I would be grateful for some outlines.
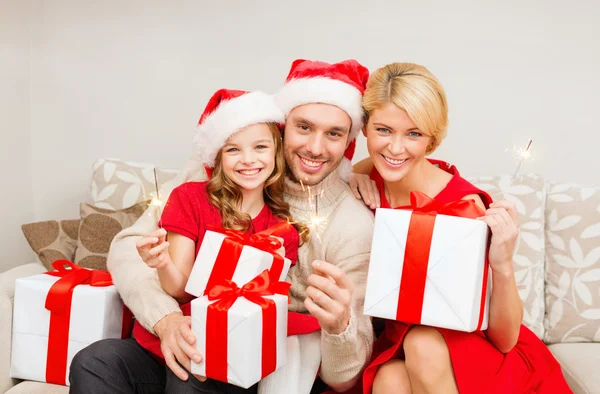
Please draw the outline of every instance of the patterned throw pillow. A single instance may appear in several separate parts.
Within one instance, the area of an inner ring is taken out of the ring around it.
[[[106,270],[106,261],[110,246],[113,239],[120,231],[134,224],[148,206],[148,202],[142,202],[133,206],[122,210],[115,211],[96,207],[86,203],[81,203],[80,207],[81,217],[79,232],[79,236],[74,263],[86,268]]]
[[[567,184],[551,183],[548,187],[549,192],[546,213],[546,306],[547,314],[545,322],[546,334],[544,339],[547,343],[570,342],[600,342],[600,188],[585,187]]]
[[[79,219],[74,220],[50,221],[23,224],[21,228],[27,241],[45,267],[49,270],[53,270],[52,263],[57,260],[64,259],[71,261],[73,260],[77,246],[79,227]]]
[[[481,177],[470,180],[473,184],[489,193],[495,201],[505,199],[515,204],[518,215],[520,230],[517,246],[513,260],[516,280],[520,296],[524,305],[524,312],[523,323],[529,328],[541,339],[544,334],[544,316],[545,312],[544,295],[544,245],[543,216],[546,190],[543,179],[536,175],[524,175],[517,177],[511,185],[511,175],[490,177]]]
[[[137,163],[115,159],[100,159],[94,162],[91,186],[91,193],[94,206],[111,210],[118,210],[131,207],[138,203],[152,199],[156,193],[155,189],[154,168],[153,164]],[[156,168],[159,187],[176,177],[178,170]]]

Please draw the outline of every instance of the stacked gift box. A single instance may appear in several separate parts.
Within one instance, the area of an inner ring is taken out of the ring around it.
[[[203,357],[201,364],[192,361],[191,373],[248,388],[283,365],[286,359],[287,314],[289,284],[283,282],[291,265],[290,260],[276,253],[282,244],[262,232],[250,237],[234,230],[215,229],[206,232],[186,287],[186,292],[197,297],[191,304],[192,329],[196,336],[196,348]],[[287,231],[287,224],[275,226]],[[277,232],[272,227],[267,233]]]

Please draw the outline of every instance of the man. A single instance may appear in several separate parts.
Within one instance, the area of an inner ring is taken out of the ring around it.
[[[355,384],[370,357],[373,337],[370,319],[362,313],[374,217],[353,194],[340,175],[348,176],[356,138],[362,126],[363,115],[361,101],[368,75],[368,70],[352,59],[336,64],[298,60],[293,64],[285,84],[275,98],[285,114],[284,149],[288,172],[285,197],[293,217],[297,220],[308,222],[314,214],[313,202],[309,200],[309,185],[313,194],[318,193],[321,228],[313,228],[310,242],[300,247],[298,264],[291,268],[287,279],[291,283],[289,311],[308,313],[315,317],[320,325],[316,358],[320,363],[319,375],[325,384],[337,391],[347,390]],[[187,370],[191,358],[198,362],[203,358],[194,348],[195,337],[191,330],[189,317],[183,316],[176,301],[162,291],[153,271],[142,261],[136,250],[136,240],[156,229],[156,219],[145,214],[134,226],[121,232],[114,240],[108,259],[108,266],[118,290],[141,324],[160,338],[162,351],[167,365],[182,382],[177,391],[224,393],[241,391],[241,389],[205,378],[191,376]],[[83,350],[73,360],[70,377],[72,392],[100,393],[163,392],[166,383],[164,368],[133,340],[103,340]],[[177,181],[198,180],[203,176],[202,163],[191,160]]]

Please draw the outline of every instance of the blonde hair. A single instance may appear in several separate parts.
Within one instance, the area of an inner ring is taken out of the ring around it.
[[[210,202],[220,211],[223,227],[244,231],[250,229],[251,221],[250,215],[239,211],[242,201],[242,193],[238,185],[229,179],[223,170],[221,158],[223,152],[219,150],[216,159],[212,177],[208,182],[206,187]],[[284,176],[286,167],[280,129],[276,123],[267,123],[272,135],[275,146],[275,165],[273,171],[264,184],[263,195],[265,203],[276,216],[291,223],[296,229],[300,235],[301,244],[309,239],[309,228],[302,223],[293,221],[289,210],[289,204],[283,200]]]
[[[388,103],[393,103],[407,113],[410,118],[421,131],[432,136],[431,141],[427,148],[426,154],[433,152],[440,144],[446,135],[448,124],[448,107],[445,93],[441,84],[433,74],[423,66],[411,63],[391,63],[375,71],[369,78],[362,102],[367,121],[373,111]]]

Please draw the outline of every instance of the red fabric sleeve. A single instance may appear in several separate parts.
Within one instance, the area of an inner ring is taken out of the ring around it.
[[[198,205],[197,196],[192,187],[194,184],[188,183],[179,186],[173,190],[164,208],[161,218],[162,226],[165,230],[183,235],[191,239],[195,242],[198,242],[198,233],[200,226],[201,217],[197,209]]]

